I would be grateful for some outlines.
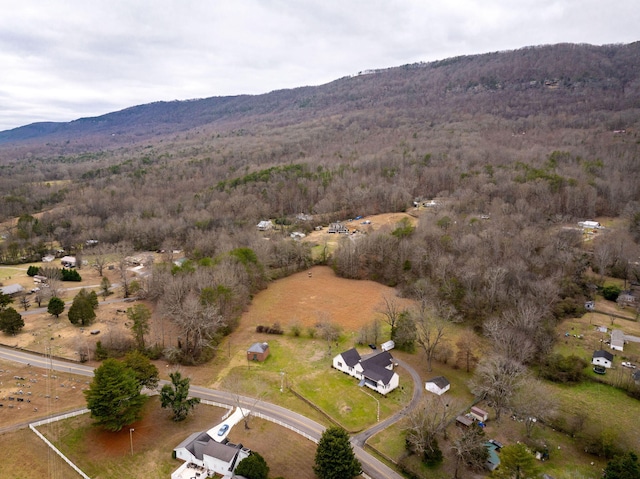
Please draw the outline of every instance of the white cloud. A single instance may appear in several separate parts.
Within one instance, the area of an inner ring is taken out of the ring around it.
[[[524,46],[568,42],[600,44],[636,42],[640,16],[635,0],[620,0],[614,4],[593,0],[461,0],[429,3],[423,0],[181,0],[93,0],[50,0],[46,2],[0,0],[0,103],[0,130],[38,121],[67,121],[84,116],[92,116],[151,101],[266,92],[276,89],[319,84],[366,69],[390,67],[418,61],[429,61],[453,56],[519,48]]]

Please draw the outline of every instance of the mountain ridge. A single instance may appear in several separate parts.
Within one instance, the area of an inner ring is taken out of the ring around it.
[[[338,115],[347,115],[355,111],[385,108],[420,117],[445,117],[458,114],[487,111],[488,95],[509,95],[508,103],[509,109],[489,108],[492,113],[501,116],[525,118],[535,113],[530,105],[540,103],[537,108],[552,114],[562,111],[574,115],[600,109],[617,110],[640,107],[640,41],[629,44],[597,46],[581,44],[564,44],[530,47],[509,51],[460,56],[432,62],[410,64],[365,72],[340,78],[320,86],[305,86],[274,91],[259,95],[240,95],[187,100],[159,101],[130,107],[98,116],[81,118],[68,122],[39,122],[0,132],[0,146],[18,146],[43,142],[74,141],[82,143],[85,148],[122,144],[209,125],[223,129],[238,128],[258,122],[285,125]]]

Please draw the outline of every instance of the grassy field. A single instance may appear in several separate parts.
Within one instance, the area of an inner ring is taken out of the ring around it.
[[[171,451],[189,434],[206,430],[220,421],[227,410],[200,404],[195,413],[184,422],[176,423],[171,420],[167,411],[160,408],[157,397],[151,399],[146,406],[144,419],[125,428],[119,432],[107,432],[92,425],[89,414],[39,428],[43,433],[89,476],[95,479],[135,479],[143,477],[169,477],[172,471],[178,468],[182,462],[171,458]],[[298,435],[267,421],[253,418],[250,423],[250,430],[245,430],[242,423],[233,428],[229,436],[230,441],[260,452],[269,464],[271,477],[283,476],[310,479],[314,477],[312,470],[315,444],[307,440],[301,440]],[[278,448],[272,447],[274,437],[278,437]],[[133,441],[133,456],[130,448]]]

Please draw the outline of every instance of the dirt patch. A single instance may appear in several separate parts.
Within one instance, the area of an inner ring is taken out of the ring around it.
[[[286,331],[294,324],[299,324],[305,328],[315,326],[318,321],[328,320],[341,326],[345,332],[353,332],[368,324],[376,317],[381,318],[380,308],[384,297],[393,298],[404,306],[409,307],[413,302],[396,297],[394,289],[372,281],[362,281],[340,278],[328,267],[319,266],[271,283],[267,289],[257,294],[249,311],[242,316],[240,329],[254,332],[257,325],[271,325],[278,322]]]

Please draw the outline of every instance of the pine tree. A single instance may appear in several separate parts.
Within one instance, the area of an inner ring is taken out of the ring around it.
[[[349,479],[358,475],[362,472],[360,463],[355,456],[346,431],[339,427],[330,427],[324,431],[321,438],[316,451],[314,471],[320,479]]]
[[[84,393],[87,400],[87,406],[91,413],[91,417],[95,419],[97,424],[110,431],[119,431],[126,425],[130,424],[140,419],[142,415],[142,410],[147,398],[141,394],[141,387],[133,370],[127,367],[123,362],[113,359],[106,359],[100,367],[95,370],[94,378],[89,387]]]
[[[10,307],[0,312],[0,330],[9,335],[15,335],[23,328],[25,324],[23,319],[20,313],[13,308]]]
[[[162,408],[171,408],[173,412],[173,421],[183,421],[194,407],[201,402],[199,398],[188,398],[190,378],[182,378],[181,373],[177,371],[170,374],[172,385],[165,384],[161,390],[161,404]]]
[[[65,304],[63,300],[56,296],[53,296],[49,301],[47,309],[48,313],[58,318],[61,313],[65,310]]]

